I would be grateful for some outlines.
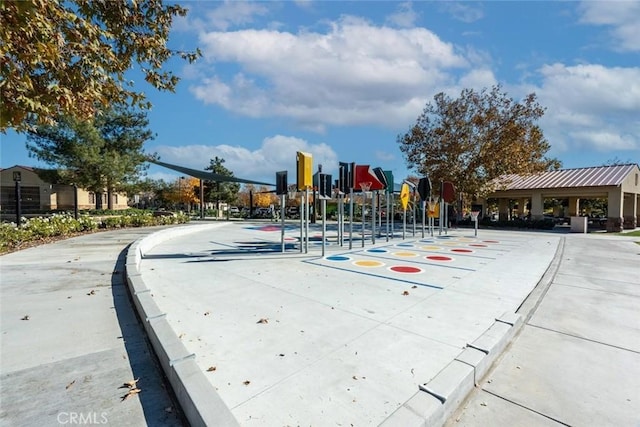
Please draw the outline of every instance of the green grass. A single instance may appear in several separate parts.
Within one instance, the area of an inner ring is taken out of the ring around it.
[[[640,237],[640,230],[636,230],[634,231],[622,233],[615,233],[615,235],[625,236],[634,237]]]

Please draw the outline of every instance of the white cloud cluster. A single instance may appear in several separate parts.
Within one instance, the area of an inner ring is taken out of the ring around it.
[[[543,78],[543,83],[536,91],[542,104],[549,109],[543,120],[546,133],[551,142],[565,149],[583,147],[594,148],[600,151],[623,150],[640,150],[640,68],[624,68],[620,67],[608,68],[601,65],[591,64],[568,66],[561,64],[543,66],[539,71]]]
[[[613,38],[612,49],[625,52],[636,52],[640,51],[640,2],[636,1],[583,1],[580,6],[581,17],[580,22],[584,24],[607,26],[611,28],[610,32]]]
[[[467,68],[470,64],[450,43],[444,42],[432,32],[424,28],[398,29],[376,26],[360,18],[346,16],[331,24],[327,33],[301,31],[296,33],[267,30],[244,30],[229,32],[216,31],[204,33],[199,37],[205,60],[211,63],[237,63],[240,69],[232,78],[226,78],[220,74],[212,74],[191,87],[192,93],[205,103],[219,105],[228,110],[252,117],[287,117],[308,128],[321,130],[324,125],[378,124],[392,126],[413,121],[429,98],[452,82],[451,71]]]
[[[325,165],[324,172],[330,172],[338,165],[338,157],[331,147],[325,143],[318,143],[314,144],[302,139],[289,136],[277,135],[264,139],[260,148],[253,151],[241,146],[233,146],[224,144],[216,145],[195,145],[173,146],[162,145],[155,148],[162,161],[201,170],[209,164],[209,160],[218,157],[225,159],[224,166],[233,172],[235,177],[260,180],[266,182],[275,182],[274,171],[288,170],[289,174],[289,181],[295,180],[296,152],[301,151],[312,154],[314,165],[320,164]]]

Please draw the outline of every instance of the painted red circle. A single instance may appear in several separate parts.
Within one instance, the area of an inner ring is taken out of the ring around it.
[[[390,270],[401,273],[420,273],[422,270],[420,268],[408,266],[394,266],[390,267]]]
[[[451,249],[452,252],[463,253],[472,253],[473,251],[469,249],[461,249],[457,248],[455,249]]]
[[[429,260],[436,261],[450,261],[453,259],[447,256],[436,255],[432,255],[430,256],[426,256],[425,258]]]

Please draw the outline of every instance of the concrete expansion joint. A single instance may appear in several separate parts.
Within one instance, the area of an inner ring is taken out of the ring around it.
[[[182,357],[170,360],[169,361],[169,366],[172,367],[178,364],[187,360],[195,360],[196,356],[195,353],[191,353],[187,355]]]
[[[472,344],[467,344],[466,346],[470,348],[472,348],[481,352],[482,352],[487,355],[490,353],[490,350],[479,347]]]
[[[146,321],[149,322],[153,320],[162,318],[166,317],[166,313],[161,313],[163,314],[159,314],[151,316],[146,317]]]
[[[134,295],[138,295],[146,293],[150,293],[150,290],[148,289],[143,289],[145,290],[135,291],[133,293]]]
[[[426,385],[420,384],[419,387],[420,390],[425,392],[431,395],[437,399],[443,404],[447,401],[446,397],[441,395],[427,387]]]

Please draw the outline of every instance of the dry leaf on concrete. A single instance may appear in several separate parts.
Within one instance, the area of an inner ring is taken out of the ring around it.
[[[92,295],[95,295],[95,290],[91,290],[89,293],[86,294],[90,296]]]
[[[74,380],[66,386],[65,389],[69,389],[71,387],[75,384],[76,380]]]
[[[246,386],[247,386],[251,383],[249,382],[251,381],[247,380],[242,383]]]
[[[266,318],[262,318],[256,322],[259,324],[264,324],[268,323],[268,319]]]
[[[25,316],[20,319],[22,320],[30,320],[30,316],[29,315],[25,315]]]
[[[126,388],[133,389],[138,387],[136,385],[139,380],[139,378],[126,382],[124,382],[122,386],[119,388]]]
[[[409,292],[408,291],[405,291],[401,294],[405,296],[409,295]]]
[[[132,388],[134,389],[130,389],[126,394],[122,396],[122,401],[123,401],[141,392],[141,389],[137,388]]]
[[[210,366],[207,370],[208,372],[212,372],[217,370],[217,367],[215,366]]]

